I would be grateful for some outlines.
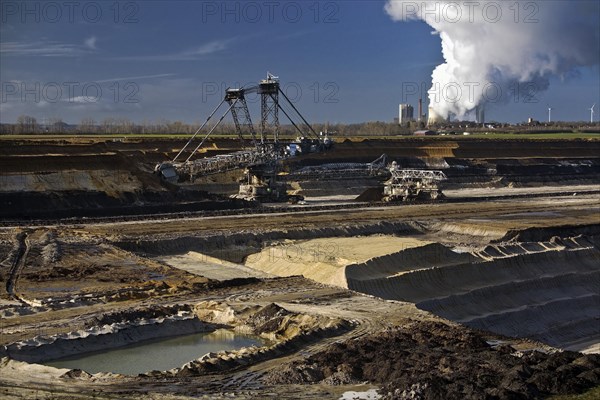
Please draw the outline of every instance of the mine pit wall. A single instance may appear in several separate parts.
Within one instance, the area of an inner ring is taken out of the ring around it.
[[[392,260],[387,260],[385,273],[376,272],[380,260],[371,261],[366,265],[356,265],[346,270],[348,288],[387,299],[415,302],[417,307],[473,328],[482,329],[509,336],[532,338],[557,347],[579,350],[578,343],[598,342],[598,322],[600,318],[600,251],[596,246],[585,248],[548,251],[530,254],[521,254],[485,262],[472,262],[418,269],[406,272],[406,268],[391,268]]]
[[[163,182],[150,170],[142,171],[141,165],[121,154],[103,154],[73,155],[47,155],[0,158],[0,167],[4,168],[0,174],[0,218],[13,219],[82,217],[97,217],[119,215],[132,215],[174,212],[248,208],[247,202],[222,197],[197,188],[179,189]]]
[[[386,140],[365,140],[361,142],[336,143],[334,150],[321,154],[312,154],[290,159],[284,163],[289,170],[335,162],[357,162],[368,163],[385,153],[389,162],[396,160],[403,168],[434,169],[443,170],[450,180],[444,182],[443,187],[449,189],[516,186],[556,186],[586,184],[594,184],[600,180],[600,142],[581,140],[560,141],[546,140],[453,140],[438,138],[428,140],[408,139],[400,141]],[[302,190],[298,193],[307,196],[326,196],[338,191],[355,194],[362,185],[363,191],[370,187],[381,186],[378,180],[357,180],[353,183],[340,182],[336,179],[329,179],[325,176],[321,183],[307,182],[296,183]],[[353,188],[352,192],[347,191],[348,186]]]
[[[412,270],[393,276],[377,277],[380,273],[371,269],[379,263],[372,261],[370,270],[368,265],[355,265],[346,272],[348,288],[388,299],[408,301],[419,304],[437,299],[447,301],[449,296],[464,296],[481,289],[532,281],[532,288],[544,278],[555,277],[572,274],[580,274],[584,276],[582,283],[591,275],[598,273],[600,254],[599,249],[583,249],[567,251],[556,251],[515,256],[486,262],[465,263]],[[405,266],[401,268],[394,268],[394,274],[401,270],[409,269]],[[453,311],[457,316],[460,311]],[[373,274],[376,278],[370,278]]]
[[[345,269],[346,280],[350,288],[354,289],[359,286],[361,282],[365,281],[372,282],[378,279],[388,280],[392,276],[416,271],[422,269],[441,268],[474,262],[478,259],[468,253],[455,253],[445,246],[435,243],[413,248],[411,248],[383,256],[373,258],[362,263],[348,265]],[[365,292],[362,289],[357,291]]]
[[[124,150],[119,151],[106,144],[82,145],[39,144],[13,148],[9,145],[0,149],[0,218],[12,219],[81,217],[86,216],[95,217],[117,215],[133,215],[155,213],[248,208],[248,203],[215,195],[197,187],[179,189],[162,181],[152,170],[156,162],[145,152]]]
[[[600,150],[600,142],[596,140],[577,139],[573,140],[547,140],[543,139],[527,140],[478,139],[474,138],[453,140],[448,138],[436,137],[432,138],[420,138],[397,140],[367,139],[355,142],[347,141],[336,143],[334,148],[330,153],[336,157],[361,155],[367,163],[385,152],[390,157],[451,157],[467,159],[486,158],[533,158],[537,157],[560,158],[573,157],[577,158],[596,157]],[[326,158],[321,155],[311,155],[310,158]]]
[[[336,226],[327,228],[311,228],[287,230],[280,230],[252,233],[242,233],[226,235],[220,234],[205,236],[185,236],[158,238],[149,240],[145,239],[125,240],[113,243],[124,250],[140,254],[158,256],[184,254],[190,251],[206,254],[232,262],[242,263],[248,255],[259,252],[267,242],[281,240],[302,240],[323,237],[348,237],[379,234],[402,235],[418,235],[422,233],[418,224],[408,223],[400,223],[379,222],[370,224]]]
[[[440,185],[444,189],[481,188],[492,187],[492,188],[509,186],[520,187],[589,185],[596,184],[600,179],[600,159],[568,160],[543,159],[527,160],[506,160],[484,159],[472,160],[451,158],[445,159],[417,158],[403,157],[395,160],[404,168],[432,169],[442,170],[449,179]],[[340,179],[323,174],[322,178],[306,181],[293,182],[292,187],[300,189],[299,194],[306,196],[313,196],[358,195],[369,188],[383,186],[384,178],[371,177]]]
[[[163,182],[152,171],[157,162],[170,160],[185,142],[180,140],[149,140],[75,144],[41,141],[35,145],[30,142],[7,141],[0,150],[0,218],[32,218],[97,217],[118,214],[127,215],[240,208],[249,205],[211,197],[210,193],[227,196],[238,193],[242,171],[238,170],[199,178],[193,183],[178,188]],[[439,138],[415,139],[398,140],[366,140],[359,142],[344,141],[325,153],[304,155],[283,161],[283,170],[289,172],[305,166],[345,162],[371,162],[386,152],[389,161],[395,160],[407,168],[442,169],[450,179],[441,187],[449,189],[516,186],[590,185],[600,181],[600,141],[570,140],[452,140]],[[325,176],[321,179],[288,181],[294,193],[308,197],[339,196],[357,196],[370,188],[382,186],[382,179],[372,178],[340,179]],[[199,158],[230,152],[239,148],[239,142],[234,140],[213,140]]]
[[[121,193],[118,198],[109,196],[104,192],[84,191],[42,192],[18,192],[6,194],[0,193],[0,219],[64,218],[79,217],[105,217],[125,215],[138,215],[183,212],[226,210],[249,208],[254,205],[242,200],[234,199],[223,199],[205,192],[190,192],[178,194],[166,192]]]
[[[510,336],[529,337],[558,347],[581,350],[598,335],[597,326],[600,315],[600,235],[600,226],[593,224],[581,226],[561,226],[549,228],[536,228],[506,232],[463,229],[459,226],[429,225],[379,222],[381,223],[313,229],[299,229],[198,237],[194,236],[146,240],[124,241],[116,244],[125,250],[152,255],[168,255],[181,254],[194,251],[241,264],[249,254],[257,253],[270,243],[285,240],[302,240],[332,237],[351,237],[381,234],[394,235],[419,235],[428,231],[449,229],[453,233],[459,232],[463,240],[481,241],[481,234],[494,244],[482,248],[481,253],[457,253],[440,244],[431,244],[398,252],[369,260],[363,263],[347,266],[340,282],[349,289],[387,299],[412,302],[422,309],[469,326]]]
[[[564,238],[573,238],[579,236],[583,236],[589,243],[598,248],[600,247],[600,225],[596,224],[583,224],[581,225],[564,225],[556,226],[551,228],[535,227],[518,230],[510,230],[501,237],[495,240],[494,243],[511,242],[537,242],[550,241],[553,237]]]

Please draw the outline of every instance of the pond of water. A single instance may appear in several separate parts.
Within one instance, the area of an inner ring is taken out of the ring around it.
[[[259,337],[238,334],[227,330],[219,330],[209,333],[199,333],[188,335],[143,342],[100,352],[87,353],[47,362],[44,364],[59,368],[80,369],[89,373],[106,372],[134,375],[154,370],[166,370],[178,367],[207,353],[225,350],[233,350],[254,345],[261,346],[265,343]]]

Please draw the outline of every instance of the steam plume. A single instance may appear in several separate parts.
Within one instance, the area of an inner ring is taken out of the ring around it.
[[[440,115],[456,114],[460,118],[477,106],[490,102],[525,101],[539,101],[539,92],[548,89],[550,76],[564,77],[577,72],[578,67],[600,64],[600,32],[599,28],[600,1],[491,1],[487,0],[471,1],[417,1],[389,0],[384,8],[393,19],[399,21],[422,20],[432,27],[441,38],[444,63],[435,68],[432,74],[432,87],[429,92],[430,105]]]

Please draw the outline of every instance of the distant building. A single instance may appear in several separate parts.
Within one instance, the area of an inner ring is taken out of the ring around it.
[[[408,104],[400,104],[399,107],[399,124],[402,124],[414,120],[414,110],[412,105]]]
[[[485,118],[484,107],[482,106],[477,106],[476,109],[476,122],[479,124],[485,124]]]
[[[434,131],[430,130],[419,130],[414,132],[414,136],[429,136],[436,135],[438,134]]]

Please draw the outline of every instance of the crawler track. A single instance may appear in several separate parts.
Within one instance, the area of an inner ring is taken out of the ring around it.
[[[30,249],[30,244],[27,232],[17,235],[18,245],[18,249],[9,273],[9,277],[6,284],[6,290],[9,296],[24,303],[27,303],[17,294],[17,282],[20,274],[24,267],[26,259]]]

